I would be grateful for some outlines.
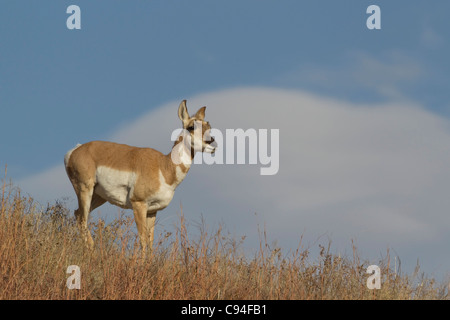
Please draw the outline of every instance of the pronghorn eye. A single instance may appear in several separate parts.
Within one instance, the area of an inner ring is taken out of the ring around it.
[[[190,126],[186,129],[189,131],[193,131],[194,130],[194,126],[192,126],[194,125]]]

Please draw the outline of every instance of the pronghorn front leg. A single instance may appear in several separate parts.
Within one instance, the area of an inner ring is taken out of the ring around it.
[[[154,235],[154,231],[156,216],[157,211],[153,211],[155,212],[147,212],[146,224],[147,230],[147,238],[146,240],[151,250],[153,246]]]
[[[136,224],[142,249],[144,252],[146,251],[148,235],[147,225],[146,221],[147,215],[147,209],[148,207],[146,202],[132,202],[132,206],[134,214]]]

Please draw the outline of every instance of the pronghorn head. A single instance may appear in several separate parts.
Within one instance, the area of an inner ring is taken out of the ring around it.
[[[178,111],[178,115],[183,125],[183,134],[182,132],[183,139],[188,147],[190,146],[191,149],[194,153],[198,151],[201,152],[214,153],[217,146],[217,144],[214,139],[210,134],[211,128],[209,122],[204,120],[206,107],[205,106],[201,108],[197,111],[195,115],[189,116],[186,105],[186,100],[183,100],[180,105]]]

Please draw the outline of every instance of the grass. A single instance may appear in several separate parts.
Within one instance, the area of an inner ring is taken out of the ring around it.
[[[184,217],[180,215],[175,233],[162,232],[155,242],[153,251],[145,256],[141,253],[133,226],[134,222],[130,215],[122,215],[107,225],[101,218],[89,224],[96,244],[93,252],[85,249],[72,214],[63,203],[57,202],[42,209],[30,197],[22,195],[19,189],[3,181],[0,197],[0,299],[211,299],[448,299],[448,286],[429,278],[419,271],[419,266],[411,276],[392,269],[389,253],[377,263],[381,270],[381,290],[369,290],[366,285],[368,276],[366,272],[369,263],[361,259],[356,248],[352,248],[352,257],[331,254],[331,244],[320,245],[320,255],[314,259],[310,257],[310,251],[300,246],[295,252],[283,253],[279,247],[272,248],[262,231],[259,249],[250,257],[243,253],[242,240],[226,236],[220,226],[213,232],[209,233],[202,222],[195,240],[189,238]],[[78,265],[81,271],[81,288],[68,290],[66,283],[69,276],[66,269],[71,265]]]

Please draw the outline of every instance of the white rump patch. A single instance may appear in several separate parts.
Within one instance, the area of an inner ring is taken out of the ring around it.
[[[64,158],[64,163],[67,168],[67,165],[69,161],[71,155],[74,150],[81,146],[81,144],[77,144],[76,146],[67,152]]]

